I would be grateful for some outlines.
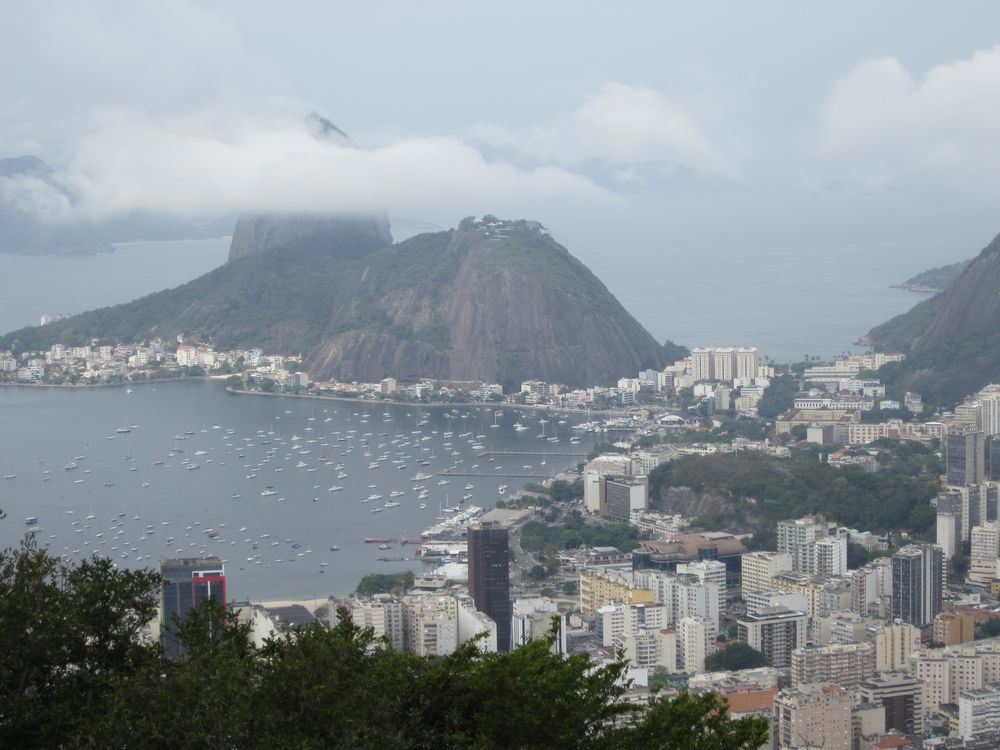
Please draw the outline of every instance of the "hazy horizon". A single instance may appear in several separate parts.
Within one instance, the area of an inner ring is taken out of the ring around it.
[[[19,74],[0,80],[0,157],[35,154],[52,164],[77,200],[68,206],[36,184],[6,179],[0,190],[44,216],[101,218],[139,209],[206,217],[247,210],[377,207],[433,224],[451,227],[462,215],[487,213],[538,218],[587,259],[608,252],[634,262],[692,247],[881,243],[899,247],[899,261],[908,271],[906,242],[939,243],[941,264],[971,256],[1000,230],[1000,49],[995,40],[1000,5],[968,2],[957,15],[951,7],[899,2],[808,7],[786,1],[752,6],[640,4],[623,9],[566,3],[475,8],[456,3],[346,7],[290,3],[277,15],[264,3],[105,3],[85,6],[69,3],[11,6],[0,31],[0,61]],[[302,123],[315,110],[350,134],[350,143],[317,140]],[[616,247],[600,246],[588,238],[612,234]]]

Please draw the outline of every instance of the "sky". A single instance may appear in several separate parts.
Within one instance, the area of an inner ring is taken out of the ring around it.
[[[235,2],[0,2],[0,157],[34,153],[49,162],[76,199],[71,203],[22,177],[0,183],[0,192],[55,220],[81,216],[97,219],[141,208],[204,217],[250,210],[316,211],[385,208],[394,216],[446,227],[468,214],[537,218],[584,258],[619,257],[632,264],[665,253],[739,246],[759,257],[771,247],[830,253],[843,244],[873,244],[897,254],[906,271],[908,248],[933,246],[942,263],[971,256],[1000,230],[1000,6],[993,2],[684,3],[512,2]],[[350,142],[316,138],[303,123],[309,112],[321,113],[350,135]]]

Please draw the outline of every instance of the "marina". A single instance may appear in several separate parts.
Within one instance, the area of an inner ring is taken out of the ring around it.
[[[544,414],[474,407],[423,409],[414,404],[369,407],[362,402],[312,402],[302,399],[257,399],[228,394],[218,381],[192,381],[137,385],[129,389],[64,390],[7,388],[0,390],[0,411],[6,419],[0,470],[7,477],[0,507],[9,517],[0,526],[0,544],[16,545],[26,532],[52,553],[72,561],[99,553],[123,567],[157,567],[160,557],[218,555],[225,560],[231,596],[347,594],[365,573],[423,569],[417,549],[425,539],[451,535],[521,485],[511,478],[542,479],[577,464],[585,456],[558,452],[560,445],[534,439]],[[32,416],[42,410],[59,415],[50,428],[40,426]],[[573,419],[546,428],[568,440]],[[414,544],[413,554],[384,554]],[[587,435],[579,448],[589,450],[595,440]],[[10,522],[17,517],[34,520],[29,525]]]

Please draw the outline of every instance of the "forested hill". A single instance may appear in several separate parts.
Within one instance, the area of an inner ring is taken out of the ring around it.
[[[988,383],[995,382],[1000,369],[1000,235],[978,255],[966,269],[944,292],[922,302],[909,311],[871,330],[868,337],[879,350],[901,350],[909,355],[904,363],[888,365],[879,373],[897,396],[906,390],[920,392],[928,404],[949,406]]]
[[[909,529],[919,534],[928,533],[936,517],[928,502],[937,492],[941,461],[932,450],[914,443],[875,444],[882,470],[872,473],[855,466],[837,467],[820,461],[810,453],[781,459],[753,452],[684,457],[656,468],[650,475],[651,498],[659,508],[697,518],[697,523],[713,528],[754,529],[757,546],[773,538],[776,521],[818,513],[842,525],[879,533]]]
[[[268,352],[307,354],[307,368],[314,378],[371,381],[390,375],[406,380],[427,377],[455,380],[486,380],[511,386],[531,377],[572,385],[606,384],[646,367],[662,367],[666,353],[594,275],[535,222],[487,220],[465,219],[458,229],[414,236],[402,243],[374,249],[372,225],[349,223],[261,252],[246,254],[189,283],[127,304],[85,313],[42,328],[26,328],[6,336],[0,343],[22,351],[92,339],[129,342],[160,336],[169,341],[180,332],[190,341],[211,341],[220,348],[261,346]]]

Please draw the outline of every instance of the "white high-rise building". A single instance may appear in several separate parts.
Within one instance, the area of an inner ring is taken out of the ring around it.
[[[403,651],[404,644],[403,603],[398,599],[388,594],[377,594],[369,600],[352,599],[348,604],[352,619],[355,625],[364,628],[372,628],[376,638],[385,638],[388,644],[396,651]]]
[[[705,666],[705,659],[707,654],[708,630],[704,621],[698,618],[686,617],[679,620],[677,626],[679,662],[678,667],[687,673],[697,673],[704,672]]]
[[[1000,435],[1000,384],[990,384],[980,391],[977,397],[981,406],[980,419],[982,423],[978,426],[988,435]]]
[[[852,750],[852,713],[853,697],[848,691],[833,685],[816,684],[783,690],[775,696],[772,727],[774,747],[783,749],[800,748],[822,748],[826,750]]]
[[[777,525],[777,551],[790,554],[792,558],[793,570],[800,572],[815,573],[816,557],[814,543],[835,533],[835,525],[828,522],[820,516],[807,516],[802,518],[779,521]]]
[[[683,617],[696,617],[704,620],[713,638],[718,634],[720,623],[720,604],[723,600],[718,584],[712,581],[704,582],[695,575],[674,574],[664,571],[644,569],[634,572],[634,584],[638,587],[652,591],[654,601],[661,603],[665,609],[665,626],[674,626]],[[715,575],[713,568],[705,568],[706,575]]]
[[[714,351],[710,348],[699,347],[692,350],[691,357],[691,374],[695,382],[706,381],[710,381],[715,379],[714,363]]]
[[[678,671],[677,659],[678,649],[676,634],[672,629],[653,627],[643,627],[622,636],[621,647],[625,656],[636,667],[663,668],[672,673]]]
[[[742,575],[741,586],[741,594],[745,601],[751,593],[768,589],[770,580],[780,573],[793,570],[792,558],[789,553],[766,551],[755,551],[742,555],[741,560]]]
[[[757,347],[741,347],[736,349],[736,377],[742,379],[756,379],[758,376],[759,359]]]
[[[715,349],[713,356],[714,362],[713,366],[714,372],[714,380],[725,382],[732,382],[736,373],[736,350],[731,347],[720,347]]]
[[[832,577],[846,575],[848,569],[847,564],[847,538],[842,537],[829,536],[814,543],[813,548],[815,557],[814,570],[815,574],[826,577]]]
[[[715,584],[718,589],[719,597],[719,609],[720,613],[725,611],[727,592],[727,572],[725,564],[716,560],[702,560],[678,564],[676,570],[679,575],[694,575],[703,583]]]
[[[880,626],[874,633],[875,655],[875,666],[876,672],[886,672],[906,669],[909,663],[910,655],[918,651],[920,644],[920,630],[912,625],[901,623]]]
[[[764,654],[772,666],[779,668],[790,668],[792,652],[806,643],[808,617],[806,612],[775,608],[754,614],[748,614],[737,621],[739,640]]]
[[[959,696],[959,735],[966,740],[972,740],[978,736],[1000,732],[1000,683],[993,683],[980,688],[964,691]]]
[[[407,650],[420,656],[438,656],[452,654],[458,646],[458,602],[453,596],[432,594],[424,595],[408,595],[403,598],[404,612],[404,643]]]
[[[971,533],[970,567],[967,576],[970,581],[988,582],[996,577],[997,564],[1000,559],[1000,524],[994,521],[988,521],[972,528]]]

